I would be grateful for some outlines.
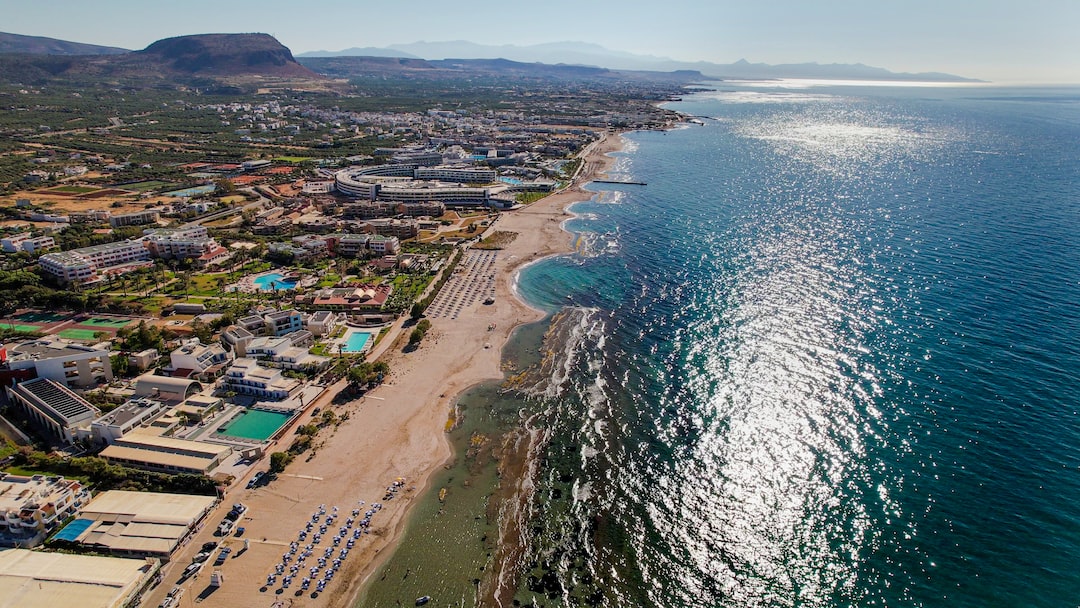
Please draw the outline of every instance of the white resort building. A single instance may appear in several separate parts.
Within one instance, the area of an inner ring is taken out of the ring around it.
[[[62,522],[90,499],[90,492],[78,481],[56,476],[21,476],[0,472],[0,536],[23,547],[29,548],[38,544]]]
[[[150,253],[141,241],[130,240],[98,245],[60,252],[46,253],[39,258],[38,262],[42,269],[65,283],[88,283],[100,280],[107,274],[118,274],[149,265]]]

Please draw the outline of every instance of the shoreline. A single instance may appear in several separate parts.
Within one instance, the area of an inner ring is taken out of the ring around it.
[[[244,478],[237,481],[222,505],[243,502],[249,507],[242,520],[246,536],[225,538],[224,544],[233,548],[232,557],[219,567],[228,582],[217,589],[208,586],[209,572],[183,583],[204,607],[249,605],[254,601],[289,601],[295,606],[352,607],[370,579],[398,545],[417,497],[425,493],[435,473],[455,457],[446,430],[458,396],[482,382],[502,379],[502,349],[518,326],[542,319],[548,313],[524,303],[514,287],[523,267],[549,257],[574,252],[572,238],[563,226],[569,205],[595,196],[581,187],[610,168],[615,160],[610,154],[624,148],[621,133],[604,133],[579,154],[583,164],[569,187],[518,210],[502,214],[489,231],[517,233],[514,239],[497,251],[491,273],[495,274],[495,303],[487,306],[479,302],[461,307],[459,318],[431,317],[432,328],[416,350],[403,352],[408,333],[400,332],[391,344],[380,344],[376,354],[389,363],[392,371],[384,384],[358,399],[339,405],[329,405],[343,383],[328,388],[317,405],[334,412],[341,422],[322,429],[311,449],[300,455],[271,484],[251,490],[243,489]],[[360,501],[384,501],[384,507],[372,520],[371,533],[362,537],[324,594],[299,593],[298,584],[282,591],[279,584],[264,588],[262,582],[280,560],[282,547],[288,547],[321,504],[350,510]],[[147,595],[146,602],[160,601],[179,577],[179,566],[188,562],[204,541],[215,540],[212,525],[206,527],[175,554],[162,584]],[[383,499],[387,487],[400,478],[405,484],[392,500]],[[286,450],[293,439],[288,431],[269,451]],[[309,414],[294,422],[293,429],[309,421]],[[211,514],[213,525],[225,510]]]
[[[582,167],[569,186],[510,214],[503,214],[485,233],[498,231],[518,233],[517,237],[499,252],[518,251],[501,262],[506,265],[497,272],[496,295],[500,300],[510,299],[513,308],[522,310],[502,332],[498,343],[492,343],[489,350],[496,353],[500,368],[496,376],[477,377],[472,383],[462,387],[447,399],[451,417],[455,414],[455,403],[464,393],[484,383],[502,379],[504,375],[501,370],[502,350],[519,327],[542,320],[549,313],[528,303],[518,291],[518,277],[527,267],[553,257],[573,253],[572,233],[565,228],[565,223],[577,216],[567,211],[571,205],[591,199],[596,194],[583,189],[583,185],[606,173],[616,161],[610,154],[624,150],[622,132],[602,133],[601,138],[590,144],[579,157],[583,159]],[[330,605],[334,608],[345,608],[355,606],[368,582],[392,555],[405,531],[412,509],[408,508],[395,524],[393,536],[389,540],[387,550],[383,552],[365,568],[360,578],[352,580],[348,603]],[[437,470],[447,465],[454,457],[449,437],[445,431],[439,434],[449,453],[442,462],[430,469],[414,495],[417,499],[426,493]],[[524,254],[525,244],[522,240],[523,230],[531,230],[530,236],[543,248],[542,252],[534,251],[522,259],[517,254]],[[556,224],[556,230],[550,230],[551,221],[543,221],[555,211],[561,219],[547,218]]]

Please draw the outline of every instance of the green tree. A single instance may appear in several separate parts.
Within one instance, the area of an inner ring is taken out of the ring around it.
[[[424,337],[424,333],[418,326],[411,331],[409,338],[409,345],[414,346],[418,345]]]
[[[279,472],[283,471],[293,458],[293,455],[288,452],[275,452],[270,455],[270,472]]]
[[[123,353],[115,355],[110,358],[113,373],[120,376],[126,375],[129,371],[130,365],[129,357]]]
[[[410,317],[413,319],[418,319],[422,317],[425,309],[423,305],[419,302],[414,302],[410,310]]]

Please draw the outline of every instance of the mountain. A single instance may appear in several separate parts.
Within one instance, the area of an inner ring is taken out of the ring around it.
[[[422,59],[418,56],[401,51],[391,49],[374,47],[352,47],[338,51],[312,51],[296,54],[297,59],[305,58],[330,57],[348,57],[352,56],[375,57],[386,57],[416,59]]]
[[[42,55],[112,55],[128,53],[127,49],[74,42],[39,36],[30,36],[0,32],[0,53],[16,53]]]
[[[0,81],[40,84],[58,81],[69,83],[121,82],[135,86],[186,84],[198,83],[205,87],[205,81],[247,77],[322,79],[318,75],[297,63],[290,50],[268,34],[203,34],[158,40],[143,50],[115,55],[69,56],[35,55],[0,55]]]
[[[153,43],[145,49],[132,54],[159,64],[172,71],[193,74],[229,76],[240,75],[253,75],[288,77],[314,77],[314,74],[296,62],[290,50],[268,34],[253,33],[249,34],[202,34],[163,39]]]
[[[483,59],[503,58],[518,62],[599,66],[615,70],[670,72],[684,70],[696,70],[711,78],[797,78],[916,81],[971,82],[975,80],[954,75],[938,73],[896,73],[885,69],[859,64],[825,64],[811,63],[772,65],[741,60],[730,64],[679,61],[668,58],[610,50],[599,45],[579,42],[559,42],[527,46],[509,45],[481,45],[465,41],[421,42],[406,44],[395,44],[380,50],[416,56],[431,60],[450,58]]]

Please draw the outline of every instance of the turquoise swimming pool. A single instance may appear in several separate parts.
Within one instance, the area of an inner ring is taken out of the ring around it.
[[[286,290],[295,288],[296,281],[292,279],[283,279],[284,275],[280,273],[271,273],[255,278],[253,281],[257,288],[262,291],[271,291],[275,289],[280,290]]]
[[[341,352],[346,353],[358,353],[363,352],[371,337],[371,333],[354,331],[348,337]]]
[[[291,414],[255,409],[249,409],[238,417],[230,422],[227,426],[217,429],[216,433],[221,435],[266,441],[291,418]]]

